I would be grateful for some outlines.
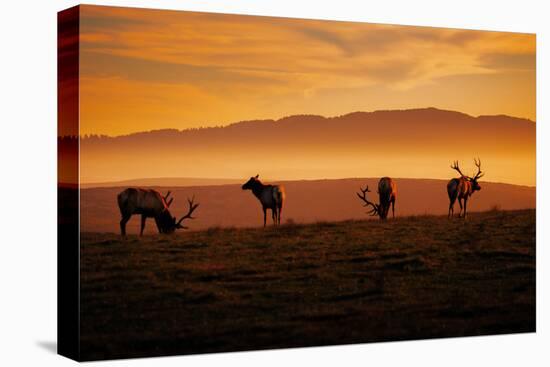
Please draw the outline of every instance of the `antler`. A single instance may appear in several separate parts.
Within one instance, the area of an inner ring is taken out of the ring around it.
[[[356,193],[359,198],[364,202],[364,207],[372,206],[372,209],[366,213],[372,216],[373,216],[377,215],[379,211],[379,205],[376,204],[371,202],[367,199],[366,194],[367,192],[371,192],[368,187],[368,184],[365,189],[360,188],[360,192],[361,190],[362,194]]]
[[[200,203],[194,204],[194,195],[193,197],[190,201],[190,199],[187,199],[189,206],[189,208],[188,213],[180,218],[176,225],[180,225],[183,220],[186,219],[194,219],[196,218],[192,217],[192,213],[196,210]],[[186,228],[188,227],[183,227],[182,225],[182,228]]]
[[[169,207],[173,201],[173,198],[171,198],[168,202],[167,200],[171,193],[171,191],[168,191],[164,197],[163,197],[165,202],[166,202],[167,207]]]
[[[476,166],[478,169],[478,171],[474,177],[473,180],[476,180],[484,176],[485,172],[484,174],[481,170],[481,162],[479,158],[476,160],[474,157],[474,162]]]
[[[466,177],[461,171],[459,167],[458,161],[454,161],[452,165],[450,167],[458,172],[462,177]]]

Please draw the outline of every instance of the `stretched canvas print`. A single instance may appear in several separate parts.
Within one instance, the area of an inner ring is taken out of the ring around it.
[[[79,360],[92,360],[530,332],[535,332],[535,237],[536,176],[535,35],[514,33],[80,5],[59,13],[58,74],[59,220],[58,267],[58,353]]]

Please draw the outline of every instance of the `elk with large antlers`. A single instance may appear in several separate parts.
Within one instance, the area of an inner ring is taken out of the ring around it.
[[[373,216],[379,215],[380,219],[386,219],[389,212],[390,204],[392,208],[392,217],[395,218],[395,203],[397,195],[397,185],[390,177],[382,177],[378,183],[379,205],[369,201],[366,196],[366,192],[370,192],[368,186],[364,189],[360,188],[362,194],[356,193],[359,198],[363,201],[365,207],[372,207],[367,213]]]
[[[194,198],[190,200],[188,198],[189,208],[188,213],[178,220],[170,214],[169,207],[173,201],[172,197],[169,201],[170,190],[164,197],[157,191],[152,189],[128,188],[117,195],[118,204],[122,218],[120,222],[121,235],[126,236],[126,225],[132,215],[137,214],[141,215],[141,223],[140,236],[142,236],[147,218],[154,218],[159,233],[172,233],[177,229],[186,229],[187,227],[180,225],[184,219],[193,219],[192,214],[200,204],[194,204]]]
[[[285,191],[283,185],[264,185],[259,179],[259,174],[254,177],[251,177],[246,183],[242,185],[242,190],[251,190],[260,202],[262,206],[264,228],[266,225],[266,215],[267,209],[271,209],[273,222],[276,225],[280,225],[281,213],[285,197]]]
[[[473,160],[478,170],[474,177],[467,176],[462,173],[459,167],[458,161],[454,162],[451,168],[457,171],[461,176],[460,178],[454,178],[449,181],[447,185],[447,190],[450,202],[449,206],[448,217],[452,217],[454,213],[454,204],[457,197],[460,208],[459,217],[466,218],[467,206],[467,202],[470,196],[476,191],[482,190],[477,180],[484,176],[484,174],[481,170],[481,162],[479,158]]]

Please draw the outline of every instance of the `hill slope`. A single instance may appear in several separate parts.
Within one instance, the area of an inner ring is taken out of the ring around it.
[[[331,221],[368,218],[355,193],[367,183],[375,194],[378,178],[354,179],[301,181],[284,181],[287,196],[282,215],[282,224],[290,219],[299,223],[309,223],[319,221]],[[262,225],[262,212],[259,202],[250,191],[243,191],[240,185],[222,185],[220,186],[174,187],[154,187],[164,193],[170,189],[175,200],[170,208],[173,215],[178,216],[186,212],[187,206],[186,198],[195,195],[196,201],[201,204],[194,215],[198,218],[186,224],[194,230],[218,226],[254,227]],[[431,214],[446,214],[449,203],[446,190],[447,180],[413,179],[396,179],[398,194],[396,205],[396,216]],[[120,215],[115,196],[125,187],[85,189],[81,191],[81,230],[95,232],[118,232]],[[506,210],[517,209],[536,208],[536,188],[504,184],[481,182],[482,190],[474,194],[469,203],[469,211],[481,211],[488,210],[496,206]],[[139,224],[139,216],[133,216],[128,225],[129,233],[137,233]],[[156,229],[153,221],[149,220],[146,229],[146,233],[155,233]],[[375,202],[379,202],[376,196],[372,196]],[[459,213],[457,203],[454,212]]]
[[[357,221],[285,226],[275,229],[230,229],[193,232],[172,236],[131,237],[122,241],[119,235],[99,234],[83,234],[81,248],[81,310],[82,358],[88,359],[132,357],[337,344],[395,340],[527,332],[535,332],[535,210],[476,213],[466,222],[439,217],[400,218],[393,221]]]

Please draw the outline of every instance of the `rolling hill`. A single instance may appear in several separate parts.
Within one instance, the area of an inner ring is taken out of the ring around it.
[[[399,218],[393,221],[351,221],[284,226],[274,229],[214,229],[173,236],[122,237],[111,234],[89,233],[81,235],[81,357],[85,360],[296,347],[510,333],[534,332],[536,328],[536,277],[535,210],[475,213],[465,222],[434,216]]]
[[[287,197],[282,214],[282,222],[309,223],[321,221],[334,221],[369,218],[355,194],[358,189],[368,184],[375,194],[378,180],[374,178],[349,178],[351,179],[322,180],[280,181],[285,185]],[[186,198],[194,195],[200,205],[195,214],[197,219],[186,223],[193,231],[213,227],[253,227],[262,225],[262,214],[260,204],[250,191],[243,191],[240,184],[212,186],[165,187],[152,186],[164,193],[170,189],[175,200],[170,209],[174,216],[182,215],[187,209]],[[434,214],[447,214],[448,204],[446,189],[447,180],[421,179],[396,179],[398,187],[398,196],[396,204],[396,216]],[[91,188],[81,190],[81,232],[118,232],[120,216],[116,200],[117,194],[127,186]],[[469,211],[529,209],[536,207],[536,188],[498,183],[481,182],[482,190],[474,194],[469,203]],[[138,233],[139,217],[134,216],[128,224],[128,233]],[[155,233],[156,229],[153,220],[149,219],[145,233]],[[455,213],[458,213],[458,203],[455,203]],[[377,196],[370,196],[377,202]]]

